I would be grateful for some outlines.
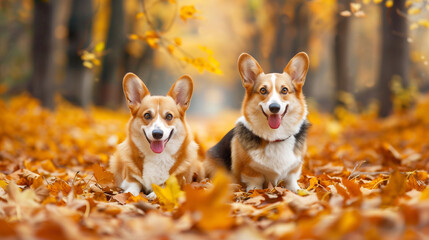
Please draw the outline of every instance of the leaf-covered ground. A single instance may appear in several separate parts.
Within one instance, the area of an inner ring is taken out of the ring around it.
[[[45,239],[81,239],[108,238],[137,239],[258,239],[262,238],[353,239],[422,239],[429,236],[429,189],[428,185],[429,153],[429,97],[422,97],[414,110],[379,120],[371,113],[356,115],[343,110],[337,110],[337,118],[312,111],[309,118],[313,125],[309,134],[308,149],[302,176],[299,183],[303,190],[297,195],[277,186],[248,193],[241,191],[225,174],[219,173],[213,180],[194,183],[179,190],[175,178],[170,178],[165,187],[156,188],[159,198],[151,202],[142,194],[137,197],[122,193],[112,185],[112,175],[106,171],[109,156],[114,150],[117,143],[124,139],[128,113],[94,109],[84,111],[59,100],[58,107],[54,112],[44,109],[33,99],[25,95],[21,95],[0,104],[0,238]],[[212,145],[232,127],[239,113],[231,112],[214,119],[202,118],[190,118],[191,125],[205,149]]]

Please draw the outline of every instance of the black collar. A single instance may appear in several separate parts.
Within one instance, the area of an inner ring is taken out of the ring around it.
[[[241,122],[236,124],[234,131],[234,135],[237,135],[241,143],[243,143],[243,146],[248,146],[244,148],[251,148],[259,146],[260,144],[264,142],[269,143],[275,143],[282,142],[288,139],[293,136],[295,137],[296,141],[302,142],[302,138],[305,138],[307,134],[308,129],[310,126],[310,122],[309,124],[308,120],[304,120],[300,127],[300,128],[299,132],[293,135],[291,135],[283,139],[277,139],[273,141],[268,140],[261,137],[257,135],[249,129],[242,123]]]
[[[246,145],[250,144],[251,145],[258,145],[262,143],[262,142],[273,143],[282,142],[290,138],[292,135],[289,136],[283,139],[277,139],[273,141],[265,139],[257,135],[249,129],[242,123],[238,123],[235,128],[234,133],[234,135],[238,135],[238,136],[241,141],[246,142]]]

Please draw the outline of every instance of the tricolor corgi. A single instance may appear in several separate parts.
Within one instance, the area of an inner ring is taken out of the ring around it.
[[[126,192],[136,195],[142,190],[152,198],[156,196],[152,191],[152,184],[160,185],[164,184],[171,174],[175,174],[181,184],[191,182],[194,175],[202,176],[197,144],[194,140],[190,128],[185,120],[185,113],[189,106],[193,90],[193,82],[190,76],[185,75],[179,78],[171,88],[166,96],[151,96],[149,91],[143,82],[133,73],[128,73],[124,76],[123,83],[124,92],[131,115],[127,128],[127,138],[119,144],[115,153],[110,160],[110,169],[114,174],[116,183]]]
[[[306,138],[308,129],[310,125],[307,119],[307,108],[305,98],[302,91],[309,65],[309,59],[306,53],[300,52],[290,60],[282,73],[273,73],[265,74],[259,64],[253,57],[246,53],[241,54],[238,60],[238,66],[243,85],[246,91],[242,106],[242,115],[237,121],[235,127],[224,136],[222,140],[208,151],[205,163],[206,173],[210,176],[217,167],[222,166],[231,171],[238,182],[245,186],[247,191],[254,189],[260,189],[267,186],[268,181],[275,185],[281,182],[290,190],[296,192],[299,188],[297,181],[300,177],[302,164],[306,149]]]

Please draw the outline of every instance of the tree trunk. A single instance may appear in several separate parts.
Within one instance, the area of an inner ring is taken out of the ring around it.
[[[34,29],[32,50],[33,74],[29,86],[29,92],[35,97],[41,100],[44,107],[54,108],[54,98],[53,100],[55,89],[53,71],[53,57],[54,35],[53,37],[54,29],[54,23],[55,3],[51,1],[36,0],[34,3],[34,17],[33,15]]]
[[[295,29],[296,33],[295,37],[292,42],[292,46],[291,49],[292,51],[289,56],[292,57],[297,53],[303,51],[308,53],[309,39],[309,10],[306,2],[303,1],[296,4],[294,18],[292,23]]]
[[[120,71],[119,67],[124,55],[123,55],[125,39],[124,22],[124,11],[123,0],[115,0],[111,1],[111,9],[110,22],[106,45],[106,54],[103,59],[101,74],[96,94],[96,104],[111,107],[118,106],[122,98],[122,75],[124,71]]]
[[[270,66],[269,72],[279,72],[283,70],[287,63],[288,59],[290,59],[292,43],[293,40],[296,36],[296,28],[291,23],[292,21],[288,15],[284,13],[284,8],[286,3],[281,0],[272,2],[276,5],[274,5],[272,20],[276,27],[274,39],[269,58]]]
[[[294,18],[292,23],[296,30],[296,35],[293,40],[290,54],[285,56],[287,61],[288,61],[299,52],[303,51],[308,54],[312,54],[309,51],[309,43],[310,33],[309,29],[310,25],[309,20],[310,15],[309,14],[310,10],[308,8],[307,2],[304,1],[296,3]],[[316,82],[313,78],[312,70],[309,70],[306,77],[306,81],[303,90],[304,94],[311,97]],[[312,66],[310,61],[310,67]]]
[[[334,52],[335,50],[335,106],[343,105],[345,103],[341,101],[340,96],[342,92],[353,93],[353,85],[350,73],[350,64],[348,58],[350,52],[349,41],[349,35],[350,17],[343,17],[338,14],[336,30]],[[350,2],[349,0],[338,0],[338,12],[341,12],[343,10],[348,9]]]
[[[405,4],[406,0],[394,0],[394,5],[390,8],[386,8],[384,3],[381,5],[383,9],[382,22],[382,46],[379,82],[377,86],[378,99],[380,103],[380,109],[379,116],[384,117],[390,114],[392,110],[392,99],[391,82],[392,78],[396,76],[400,78],[403,86],[408,86],[409,62],[409,47],[407,42],[408,30],[406,19],[401,13],[405,13],[406,11]]]
[[[68,38],[69,42],[68,53],[68,59],[66,75],[66,82],[64,83],[63,96],[69,101],[75,104],[86,107],[90,104],[92,96],[92,89],[93,75],[91,71],[83,66],[81,58],[81,52],[89,46],[91,42],[91,37],[93,13],[93,8],[92,1],[84,0],[73,0],[72,2],[70,19],[68,24],[69,30],[69,34]]]
[[[285,9],[289,7],[286,1],[279,0],[272,2],[275,4],[273,8],[272,24],[276,24],[276,29],[273,44],[270,55],[270,72],[281,72],[291,58],[301,51],[308,51],[308,28],[309,21],[305,2],[297,2],[293,4],[294,12],[293,17],[285,13]]]

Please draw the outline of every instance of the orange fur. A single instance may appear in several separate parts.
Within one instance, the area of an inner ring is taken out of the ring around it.
[[[238,63],[239,71],[245,91],[245,95],[242,104],[242,116],[237,122],[235,130],[239,129],[230,139],[231,160],[230,158],[232,172],[238,182],[250,189],[264,187],[270,180],[274,184],[285,180],[289,189],[296,191],[299,187],[296,182],[300,174],[303,159],[306,149],[304,131],[299,143],[295,142],[307,117],[307,108],[302,89],[309,66],[308,56],[304,53],[298,53],[286,66],[283,73],[273,73],[265,74],[256,60],[248,54],[241,54]],[[213,153],[206,158],[205,166],[206,172],[212,174],[215,167],[226,158],[217,152],[224,147],[227,140],[221,140],[222,144],[210,149]],[[271,106],[274,102],[282,111],[271,112]],[[269,123],[269,117],[276,122]]]
[[[146,183],[144,173],[151,172],[152,169],[144,169],[145,163],[149,160],[156,163],[158,155],[172,162],[164,169],[157,169],[152,165],[153,172],[161,171],[166,176],[173,174],[176,175],[181,185],[191,182],[194,175],[200,178],[204,176],[198,153],[198,146],[195,142],[190,129],[185,119],[185,113],[189,105],[190,98],[192,94],[192,80],[189,76],[184,76],[177,81],[172,87],[167,96],[151,96],[145,85],[136,75],[128,73],[124,78],[124,90],[128,105],[132,114],[127,127],[127,138],[118,146],[116,151],[110,160],[110,169],[114,174],[116,182],[118,186],[122,185],[127,186],[131,184],[149,192],[151,191],[151,182]],[[151,152],[149,138],[145,128],[154,124],[161,124],[167,128],[176,129],[170,131],[172,132],[165,145],[165,150],[160,154],[155,154]],[[144,117],[146,113],[151,113],[154,117],[148,120]],[[166,113],[174,116],[170,121],[164,117]],[[158,185],[162,184],[167,179],[162,179],[162,182],[152,182]],[[176,88],[175,87],[179,80],[182,85]],[[177,142],[181,146],[171,146]],[[137,191],[135,186],[134,190],[133,195]],[[159,176],[153,176],[154,180]],[[159,168],[163,167],[161,162]],[[183,93],[185,88],[185,96]],[[170,156],[170,151],[173,151]]]

